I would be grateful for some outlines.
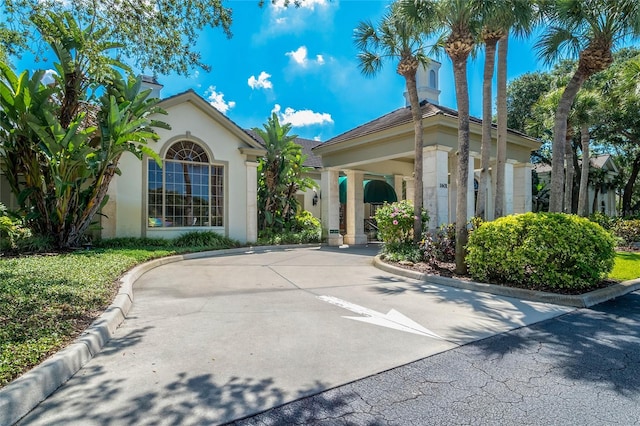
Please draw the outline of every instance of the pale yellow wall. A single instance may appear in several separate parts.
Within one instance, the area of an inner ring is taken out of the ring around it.
[[[186,232],[197,230],[213,230],[229,237],[245,242],[247,237],[247,202],[246,191],[247,185],[246,158],[238,150],[246,144],[189,101],[165,108],[169,115],[156,117],[171,125],[171,130],[157,129],[161,140],[148,144],[154,151],[162,155],[173,142],[182,139],[205,143],[207,152],[213,154],[212,162],[225,164],[225,227],[147,228],[146,196],[147,174],[146,159],[141,161],[129,154],[123,156],[120,165],[123,175],[117,178],[111,200],[105,210],[115,212],[115,217],[103,220],[103,236],[146,236],[151,237],[172,238]]]

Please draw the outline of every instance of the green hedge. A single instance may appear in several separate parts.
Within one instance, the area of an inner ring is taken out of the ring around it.
[[[590,287],[602,280],[613,267],[615,255],[615,242],[613,236],[599,225],[581,217],[557,213],[528,213],[504,217],[492,222],[486,222],[471,234],[467,248],[468,252],[467,261],[471,276],[478,281],[516,284],[524,287],[573,288],[577,289]]]

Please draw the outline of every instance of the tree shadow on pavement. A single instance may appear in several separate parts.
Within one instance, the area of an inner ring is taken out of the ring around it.
[[[637,395],[640,390],[640,350],[640,294],[635,293],[586,309],[581,309],[555,319],[544,321],[529,327],[483,340],[472,345],[484,356],[485,361],[498,358],[500,362],[496,363],[502,369],[509,368],[510,358],[518,357],[518,373],[523,374],[529,369],[532,373],[532,377],[544,371],[561,377],[569,382],[582,382],[597,386],[624,396]],[[522,357],[523,352],[530,356]]]
[[[300,397],[319,393],[328,387],[322,382],[316,382],[292,395],[277,386],[272,378],[261,379],[234,377],[222,383],[217,380],[214,374],[191,375],[185,372],[178,373],[173,381],[151,390],[139,391],[129,388],[125,378],[116,380],[106,379],[96,384],[96,377],[105,374],[101,367],[91,368],[71,386],[61,388],[63,393],[56,398],[46,400],[18,424],[23,425],[45,425],[53,424],[76,425],[151,425],[220,424],[261,412],[275,406],[281,405]],[[343,399],[331,399],[326,405],[329,413],[346,405]],[[149,380],[153,381],[154,377],[150,375]]]

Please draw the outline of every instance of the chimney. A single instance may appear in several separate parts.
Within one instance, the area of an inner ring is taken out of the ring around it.
[[[427,67],[419,66],[416,76],[416,81],[418,93],[418,97],[420,104],[424,101],[437,105],[439,104],[439,96],[441,92],[439,89],[439,70],[441,66],[440,62],[433,60],[431,60]],[[405,90],[404,94],[406,107],[410,105],[407,92]]]
[[[149,98],[156,98],[161,99],[161,92],[163,85],[158,82],[156,76],[141,75],[140,77],[142,81],[140,90],[142,91],[146,90],[151,89],[151,94],[150,92]]]

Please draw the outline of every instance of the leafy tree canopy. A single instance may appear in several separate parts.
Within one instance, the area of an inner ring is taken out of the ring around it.
[[[174,71],[184,75],[193,67],[209,68],[202,60],[201,55],[195,48],[200,31],[206,28],[220,27],[227,36],[231,37],[232,10],[223,5],[223,0],[167,0],[145,1],[119,0],[0,0],[0,14],[6,18],[6,23],[0,24],[0,59],[30,49],[42,54],[44,45],[42,40],[34,30],[31,20],[47,11],[59,12],[66,11],[72,13],[81,25],[92,24],[96,30],[105,32],[108,39],[122,45],[117,54],[130,60],[138,67],[155,73],[164,74]],[[31,42],[35,38],[35,45]]]

